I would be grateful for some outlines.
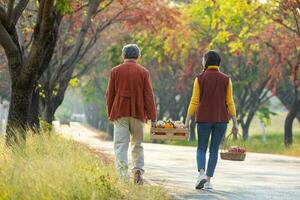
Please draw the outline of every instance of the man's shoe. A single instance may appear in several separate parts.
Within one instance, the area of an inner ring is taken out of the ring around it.
[[[195,188],[198,189],[202,189],[203,188],[205,183],[207,182],[206,175],[205,174],[201,174],[199,173]]]
[[[130,173],[129,175],[128,171],[126,171],[124,172],[119,175],[119,179],[123,181],[128,182],[130,181]]]
[[[204,189],[213,189],[213,187],[211,183],[210,182],[206,182],[204,185]]]
[[[134,174],[134,183],[137,184],[142,185],[143,183],[142,174],[140,170],[137,170]]]

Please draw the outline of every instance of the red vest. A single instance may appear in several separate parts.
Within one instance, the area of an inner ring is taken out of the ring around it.
[[[226,123],[229,121],[229,115],[226,103],[227,88],[229,83],[229,77],[225,74],[221,72],[217,69],[207,69],[206,71],[197,76],[200,88],[200,103],[197,108],[196,115],[196,122],[200,122],[215,123],[217,122]]]
[[[109,83],[106,95],[106,103],[108,116],[111,121],[117,120],[118,118],[125,117],[131,117],[139,119],[142,121],[149,119],[154,120],[156,119],[156,111],[153,92],[151,84],[149,72],[143,66],[139,65],[134,61],[130,60],[112,69]]]

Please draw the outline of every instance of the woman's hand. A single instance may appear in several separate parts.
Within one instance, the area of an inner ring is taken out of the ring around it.
[[[239,126],[234,124],[232,128],[232,133],[236,135],[239,133],[238,127]]]
[[[185,127],[189,129],[190,128],[190,124],[191,116],[187,115],[185,122]]]
[[[239,130],[238,129],[238,125],[236,117],[232,117],[233,125],[232,129],[232,133],[236,135],[237,133],[238,135]]]

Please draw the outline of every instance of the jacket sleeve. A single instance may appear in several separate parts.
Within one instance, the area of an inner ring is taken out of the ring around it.
[[[188,110],[188,115],[191,116],[194,114],[197,108],[197,107],[200,103],[200,88],[198,78],[196,78],[194,82],[193,92],[192,95]]]
[[[113,72],[111,71],[108,85],[106,93],[106,104],[108,119],[110,116],[111,112],[115,97],[115,82],[113,74]]]
[[[148,71],[147,72],[144,83],[144,102],[146,115],[147,119],[154,120],[156,120],[157,116],[156,112],[156,108],[154,98],[153,89],[152,87],[150,75]]]
[[[233,89],[231,80],[229,78],[229,81],[227,89],[226,102],[230,116],[236,116],[236,111],[233,95]]]

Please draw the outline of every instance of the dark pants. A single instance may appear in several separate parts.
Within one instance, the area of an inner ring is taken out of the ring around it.
[[[218,158],[218,156],[219,146],[226,131],[227,127],[227,123],[198,123],[197,126],[198,138],[197,159],[197,164],[198,170],[204,169],[205,171],[206,161],[206,153],[208,145],[210,134],[211,136],[211,141],[209,151],[209,159],[207,168],[206,173],[207,176],[212,177],[214,173]]]

